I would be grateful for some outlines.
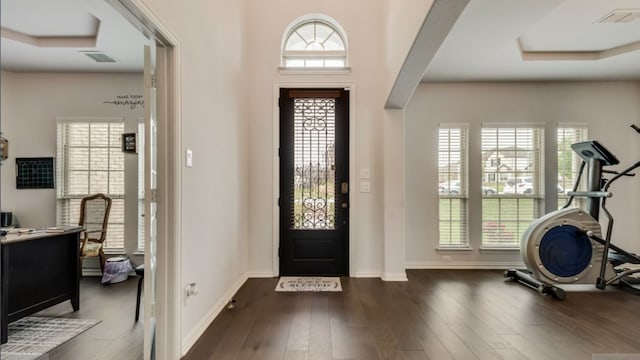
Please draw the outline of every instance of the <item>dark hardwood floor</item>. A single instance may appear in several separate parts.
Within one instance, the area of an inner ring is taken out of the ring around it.
[[[80,282],[80,308],[79,312],[74,312],[69,301],[56,305],[33,316],[53,316],[73,318],[102,320],[101,322],[49,353],[48,360],[141,360],[143,356],[143,320],[134,323],[137,283],[137,277],[131,277],[125,282],[114,284],[104,285],[100,284],[100,277],[83,277]]]
[[[274,291],[277,279],[249,279],[236,294],[236,309],[223,311],[183,359],[188,360],[229,359],[405,359],[409,360],[424,359],[440,360],[455,359],[559,359],[564,360],[579,359],[592,360],[592,354],[636,354],[623,359],[640,359],[640,296],[613,288],[604,293],[597,290],[586,292],[569,292],[567,300],[558,301],[540,296],[535,292],[515,283],[505,282],[500,271],[468,270],[409,270],[407,283],[383,282],[378,279],[342,278],[343,293],[283,293]],[[52,360],[96,360],[101,359],[142,360],[143,324],[134,322],[137,278],[132,277],[124,283],[103,286],[97,277],[86,277],[81,280],[81,310],[74,314],[69,301],[55,306],[37,315],[100,319],[99,324],[51,352],[48,357]]]
[[[592,360],[592,354],[636,354],[623,359],[640,359],[640,296],[623,290],[569,292],[567,300],[559,301],[543,297],[521,285],[505,281],[501,271],[467,270],[409,270],[409,281],[404,283],[385,283],[378,279],[342,278],[343,293],[286,293],[274,291],[277,279],[249,279],[236,294],[236,309],[223,311],[183,359],[188,360],[227,359],[406,359],[410,360],[425,359],[439,360],[456,359],[553,359],[564,360],[579,359]]]

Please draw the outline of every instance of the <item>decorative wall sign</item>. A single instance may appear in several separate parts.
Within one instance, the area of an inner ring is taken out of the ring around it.
[[[115,100],[109,101],[105,101],[102,103],[108,104],[112,104],[118,106],[128,106],[132,111],[139,105],[144,107],[144,100],[143,95],[117,95]]]
[[[43,157],[41,158],[16,158],[16,189],[23,189],[54,188],[54,180],[55,174],[54,161],[54,157]]]
[[[122,151],[126,153],[136,153],[136,133],[123,133],[122,136]]]

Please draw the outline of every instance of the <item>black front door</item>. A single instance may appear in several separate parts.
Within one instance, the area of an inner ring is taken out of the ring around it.
[[[342,89],[281,89],[280,94],[280,256],[280,275],[348,275],[349,191],[348,164],[349,136],[349,91]]]

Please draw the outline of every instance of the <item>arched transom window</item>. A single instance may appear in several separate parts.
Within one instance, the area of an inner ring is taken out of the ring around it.
[[[301,22],[294,26],[286,35],[283,50],[283,65],[287,68],[343,68],[347,67],[347,50],[345,37],[337,27],[328,22],[323,20],[314,19]]]

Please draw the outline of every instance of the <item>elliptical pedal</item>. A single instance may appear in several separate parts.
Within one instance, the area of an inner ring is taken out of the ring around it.
[[[531,273],[527,270],[507,269],[504,273],[504,277],[505,277],[524,285],[534,290],[541,294],[546,296],[550,295],[552,297],[557,300],[566,300],[566,294],[564,290],[560,288],[547,283],[542,282],[534,278]]]
[[[554,299],[561,300],[565,300],[566,298],[566,293],[563,289],[550,285],[546,285],[542,287],[541,293],[544,295],[551,295]]]
[[[624,287],[630,290],[637,295],[640,295],[640,278],[632,277],[633,276],[628,276],[621,279],[620,280],[619,285],[620,287]]]

